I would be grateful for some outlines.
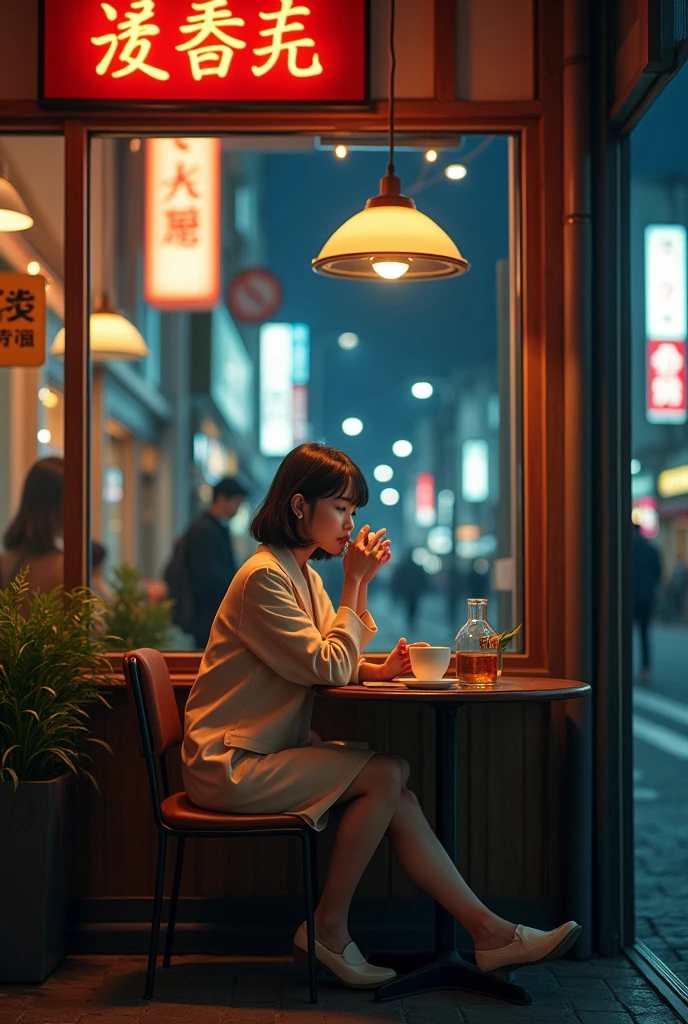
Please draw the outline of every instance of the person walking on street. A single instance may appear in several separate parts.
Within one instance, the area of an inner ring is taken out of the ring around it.
[[[420,600],[422,596],[428,589],[428,579],[424,569],[413,561],[412,552],[408,551],[394,572],[391,582],[391,588],[394,598],[405,606],[407,631],[411,633],[415,631]]]
[[[660,555],[655,545],[641,535],[639,524],[634,524],[633,547],[633,618],[639,629],[641,646],[642,667],[639,680],[645,684],[650,680],[651,658],[649,627],[654,605],[657,586],[661,578],[662,571]]]
[[[213,621],[229,585],[238,570],[231,542],[229,524],[247,495],[246,489],[234,478],[225,477],[214,486],[212,505],[193,522],[176,544],[171,561],[165,573],[170,595],[175,601],[173,616],[175,623],[193,636],[197,649],[205,649]]]

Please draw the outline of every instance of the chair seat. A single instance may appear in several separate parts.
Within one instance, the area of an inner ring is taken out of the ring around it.
[[[257,830],[303,829],[308,827],[305,820],[294,814],[228,814],[205,810],[194,805],[188,797],[185,791],[180,791],[163,800],[160,807],[163,820],[168,826],[177,829],[202,830],[225,830],[229,833],[244,830]]]

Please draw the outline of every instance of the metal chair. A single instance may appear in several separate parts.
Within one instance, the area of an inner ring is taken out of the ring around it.
[[[313,914],[317,888],[316,835],[303,819],[291,814],[221,814],[197,808],[183,791],[171,794],[165,757],[168,752],[182,743],[182,731],[170,676],[164,657],[158,650],[143,648],[128,653],[123,657],[124,676],[137,713],[141,739],[141,751],[146,763],[152,798],[154,819],[159,833],[159,840],[153,915],[144,999],[152,999],[154,984],[161,919],[168,836],[177,839],[176,858],[163,961],[163,968],[169,968],[182,872],[185,840],[192,838],[227,838],[298,835],[302,841],[303,879],[308,938],[310,1002],[317,1003],[317,963],[315,955]]]

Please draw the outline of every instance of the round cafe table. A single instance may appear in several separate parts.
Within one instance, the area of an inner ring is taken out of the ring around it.
[[[328,699],[420,703],[430,704],[435,712],[436,834],[454,863],[457,859],[458,792],[457,775],[458,752],[457,719],[459,710],[469,704],[521,701],[549,701],[584,697],[591,692],[590,685],[563,679],[507,676],[485,689],[460,684],[449,690],[417,690],[395,687],[367,687],[355,683],[344,687],[316,687],[317,694]],[[463,989],[525,1005],[533,1001],[527,989],[502,976],[484,973],[477,968],[473,954],[460,953],[457,946],[457,922],[441,905],[436,904],[435,929],[435,956],[429,964],[382,985],[378,990],[376,1000],[384,1001],[412,995],[435,989]]]

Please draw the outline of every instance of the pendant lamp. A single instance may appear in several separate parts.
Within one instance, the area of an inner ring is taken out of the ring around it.
[[[9,181],[7,164],[4,160],[0,160],[0,232],[6,232],[26,230],[32,227],[34,222],[17,190]]]
[[[367,201],[365,209],[349,219],[330,236],[312,265],[314,271],[327,276],[352,279],[423,280],[456,276],[468,270],[469,266],[450,237],[430,218],[418,211],[413,200],[401,194],[401,180],[395,173],[394,158],[394,120],[396,55],[394,42],[395,0],[390,0],[389,159],[386,175],[380,180],[380,193]]]
[[[124,360],[135,361],[145,358],[149,352],[143,337],[134,325],[126,318],[111,308],[104,297],[89,319],[89,330],[91,359],[95,362],[101,362],[113,360]],[[65,349],[65,331],[64,326],[56,336],[51,347],[51,355],[63,358]]]

